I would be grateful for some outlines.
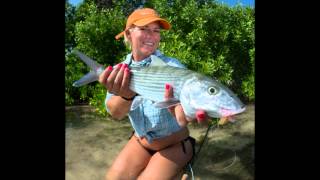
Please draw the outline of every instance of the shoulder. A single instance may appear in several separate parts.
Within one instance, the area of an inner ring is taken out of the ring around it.
[[[124,59],[121,63],[130,64],[131,59],[132,55],[132,53],[130,53],[126,55]]]

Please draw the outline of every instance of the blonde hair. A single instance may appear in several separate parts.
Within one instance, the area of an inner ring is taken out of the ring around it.
[[[127,36],[127,33],[129,33],[133,30],[131,29],[135,26],[130,27],[126,32],[125,30],[124,37],[124,41],[123,41],[126,47],[130,50],[131,50],[131,43]]]

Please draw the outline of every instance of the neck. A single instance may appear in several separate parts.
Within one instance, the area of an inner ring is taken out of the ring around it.
[[[137,54],[139,53],[134,53],[133,51],[132,56],[133,60],[136,61],[141,61],[146,58],[149,56],[141,55]]]
[[[138,51],[132,51],[132,57],[134,61],[138,62],[143,60],[147,58],[151,55],[155,53],[156,51],[155,49],[153,52],[147,55]]]

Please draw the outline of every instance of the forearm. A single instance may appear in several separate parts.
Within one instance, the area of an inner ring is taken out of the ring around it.
[[[129,101],[125,100],[119,96],[112,96],[106,103],[106,105],[108,109],[111,116],[116,119],[120,120],[124,118],[128,113],[130,109],[132,102],[133,101]]]

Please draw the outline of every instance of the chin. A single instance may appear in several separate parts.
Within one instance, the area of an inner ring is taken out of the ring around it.
[[[145,56],[149,56],[156,50],[154,49],[150,50],[145,50],[141,51],[143,55],[144,54]]]

